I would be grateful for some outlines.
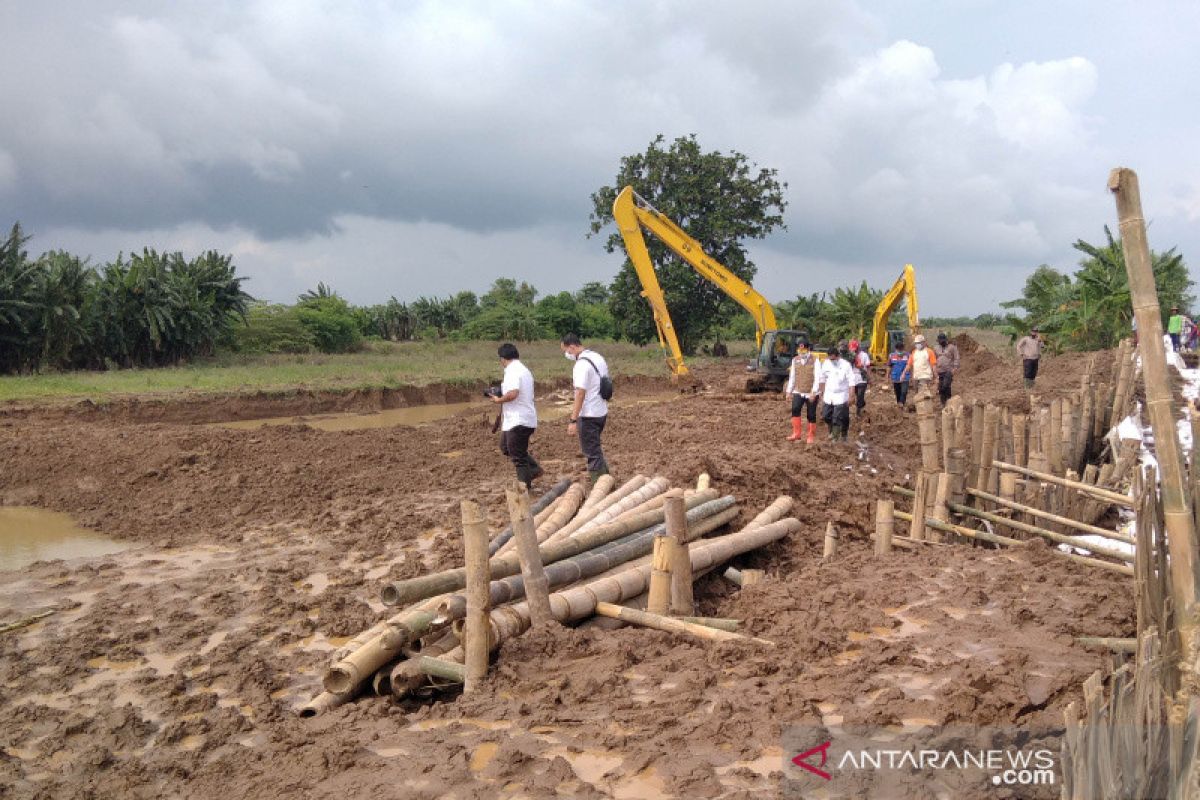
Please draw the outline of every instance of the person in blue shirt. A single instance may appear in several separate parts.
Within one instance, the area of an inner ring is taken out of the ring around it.
[[[908,353],[898,345],[889,356],[888,361],[889,372],[898,405],[905,406],[909,385],[909,376],[904,375],[908,359]]]

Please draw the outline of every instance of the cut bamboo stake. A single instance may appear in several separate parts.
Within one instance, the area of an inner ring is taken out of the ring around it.
[[[548,507],[566,491],[571,484],[570,479],[563,479],[556,484],[537,501],[533,508],[535,514]],[[507,527],[489,543],[489,554],[494,554],[510,540],[512,535],[512,527]]]
[[[689,534],[683,506],[683,493],[679,490],[670,491],[664,500],[666,531],[671,547],[671,576],[670,609],[674,616],[690,616],[695,614],[693,592],[693,578],[689,553]]]
[[[949,476],[949,484],[947,498],[949,502],[966,503],[965,466],[966,450],[956,447],[950,451],[950,456],[947,462],[947,472]]]
[[[1049,447],[1047,452],[1052,472],[1058,474],[1064,472],[1064,462],[1062,450],[1062,398],[1055,398],[1050,405],[1050,425],[1048,433]]]
[[[527,492],[518,482],[505,491],[517,545],[517,550],[532,622],[535,627],[554,622],[548,599],[549,587],[536,539],[536,533],[529,513]]]
[[[465,668],[464,693],[474,693],[486,676],[490,651],[488,618],[490,612],[489,595],[490,577],[487,547],[487,530],[478,504],[468,499],[461,502],[465,561],[467,576],[465,639],[463,643]]]
[[[983,435],[981,447],[979,476],[975,488],[986,490],[991,480],[992,465],[996,458],[997,437],[999,430],[999,410],[996,406],[988,405],[985,411]]]
[[[1024,466],[1027,462],[1028,453],[1026,440],[1028,417],[1025,415],[1014,415],[1012,421],[1012,437],[1014,457],[1014,463]]]
[[[1090,485],[1077,481],[1071,481],[1043,471],[1021,467],[1003,462],[996,462],[996,467],[1001,470],[1015,472],[1044,482],[1077,490],[1113,504],[1129,508],[1135,507],[1133,501],[1129,496]]]
[[[949,489],[951,481],[950,473],[944,472],[936,476],[935,502],[933,508],[933,517],[941,522],[950,522],[949,499]],[[934,529],[927,529],[926,538],[934,541],[941,541],[940,533]]]
[[[949,456],[949,450],[954,446],[955,428],[955,422],[954,409],[948,405],[942,408],[941,415],[941,435],[942,457],[942,464],[945,464]]]
[[[648,589],[647,610],[656,614],[665,614],[669,611],[670,605],[672,577],[671,572],[673,551],[671,538],[664,534],[654,537],[652,568]]]
[[[1164,347],[1161,312],[1143,215],[1137,174],[1131,169],[1117,168],[1110,173],[1108,187],[1115,196],[1131,299],[1139,330],[1138,347],[1144,378],[1148,414],[1154,436],[1155,456],[1159,466],[1162,509],[1170,558],[1171,590],[1184,654],[1190,663],[1184,668],[1187,691],[1195,692],[1197,639],[1196,606],[1200,576],[1195,529],[1183,465],[1183,457],[1176,430],[1176,419]]]
[[[1093,637],[1078,636],[1074,639],[1082,645],[1090,647],[1104,648],[1115,652],[1126,653],[1135,653],[1137,648],[1137,640],[1132,638]]]
[[[1136,544],[1134,537],[1111,530],[1088,524],[1075,519],[1060,516],[1029,505],[1007,501],[1002,497],[977,492],[972,489],[972,493],[977,495],[984,499],[1013,510],[1021,512],[1031,517],[1039,518],[1089,534],[1098,536],[1132,545]]]
[[[543,564],[550,564],[590,550],[662,522],[665,512],[660,508],[635,516],[631,515],[560,542],[542,544],[539,550]],[[397,606],[459,590],[465,586],[465,568],[455,568],[410,579],[385,584],[381,591],[381,600],[386,606]],[[502,556],[496,556],[491,560],[490,567],[493,578],[506,577],[520,573],[520,563],[515,552]],[[685,505],[690,509],[716,499],[717,492],[711,489],[685,497]]]
[[[951,508],[951,510],[1028,533],[1039,535],[1054,541],[1127,563],[1132,563],[1135,559],[1134,554],[1082,541],[1075,537],[1060,534],[1038,527],[965,506]],[[911,496],[911,490],[894,485],[893,492],[905,496]]]
[[[892,539],[894,532],[894,501],[879,498],[877,502],[876,514],[875,555],[889,555],[892,551]],[[923,485],[923,481],[918,480],[918,486]],[[911,537],[915,539],[924,538],[915,536]]]
[[[702,491],[710,488],[711,484],[711,478],[708,472],[702,472],[698,477],[696,485],[696,491]]]
[[[832,521],[828,521],[825,532],[824,542],[823,559],[827,560],[836,556],[837,546],[837,533]]]
[[[910,529],[910,537],[919,541],[925,539],[926,500],[927,494],[926,474],[923,470],[917,476],[915,484],[913,511],[913,520]],[[891,502],[880,499],[877,503]],[[880,508],[877,504],[877,521]],[[880,547],[877,541],[876,548]]]
[[[775,643],[767,640],[735,633],[649,612],[637,610],[606,602],[597,602],[595,610],[596,614],[667,632],[682,634],[713,641],[733,641],[750,642],[761,645],[774,647]]]
[[[933,400],[929,393],[922,393],[916,400],[918,423],[919,442],[922,454],[922,471],[929,473],[935,473],[940,470],[939,457],[939,449],[937,426],[934,415]]]
[[[1018,477],[1015,473],[1002,473],[999,477],[999,496],[1001,500],[1000,504],[1008,508],[1012,508],[1016,503],[1016,493]],[[984,499],[991,499],[976,492],[976,496],[982,497]]]
[[[606,497],[613,489],[616,481],[611,474],[606,474],[601,476],[596,480],[579,510],[585,511],[591,508]]]
[[[972,405],[971,428],[971,445],[970,460],[966,476],[968,486],[977,487],[980,479],[979,472],[981,462],[984,433],[985,411],[984,407],[977,399]]]

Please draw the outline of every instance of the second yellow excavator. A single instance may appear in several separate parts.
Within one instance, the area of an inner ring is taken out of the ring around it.
[[[874,315],[869,354],[874,365],[879,366],[885,364],[891,349],[897,346],[904,348],[905,332],[896,330],[889,331],[887,327],[890,316],[896,309],[901,301],[905,301],[908,326],[908,341],[920,331],[919,311],[915,280],[915,272],[912,264],[906,264],[900,276],[886,293],[877,308]]]
[[[618,194],[613,207],[614,218],[624,242],[627,254],[643,287],[642,294],[650,304],[658,335],[669,367],[674,377],[686,376],[688,371],[642,231],[643,227],[652,233],[699,274],[716,285],[727,295],[749,312],[755,321],[758,354],[745,388],[752,391],[768,388],[779,389],[786,380],[790,363],[800,340],[809,341],[807,332],[800,330],[779,330],[773,310],[767,299],[730,270],[708,255],[697,241],[633,190],[632,186],[626,186]]]

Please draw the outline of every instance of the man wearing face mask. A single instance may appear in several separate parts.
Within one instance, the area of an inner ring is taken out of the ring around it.
[[[917,334],[913,340],[914,347],[909,356],[907,364],[901,378],[910,377],[916,386],[918,398],[923,391],[928,391],[934,376],[937,365],[937,356],[927,348],[925,337],[921,334]]]
[[[960,366],[960,355],[956,344],[949,341],[946,332],[938,333],[937,342],[934,348],[934,354],[936,358],[936,368],[939,396],[943,406],[948,402],[952,395],[952,386],[953,378]]]
[[[568,426],[569,434],[578,436],[582,451],[586,458],[589,475],[593,483],[601,476],[610,472],[602,450],[601,436],[607,420],[608,404],[601,387],[607,379],[610,387],[609,370],[605,359],[597,353],[582,346],[580,337],[576,334],[567,334],[562,337],[560,345],[565,357],[575,363],[572,373],[574,392],[574,399]]]
[[[854,370],[850,362],[842,358],[838,347],[830,347],[827,352],[827,358],[816,371],[813,392],[820,395],[823,403],[823,419],[830,427],[830,439],[834,441],[846,440],[850,420],[849,407],[850,395],[855,381]]]

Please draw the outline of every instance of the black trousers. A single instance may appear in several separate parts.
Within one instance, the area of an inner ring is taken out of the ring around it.
[[[532,483],[532,476],[541,468],[536,459],[528,452],[529,440],[537,428],[523,426],[515,426],[511,429],[502,432],[500,439],[500,452],[511,460],[515,467],[518,479],[528,486]]]
[[[801,417],[807,406],[807,421],[814,424],[816,420],[817,405],[820,399],[815,396],[806,397],[800,394],[793,393],[791,403],[791,417]]]
[[[849,403],[843,403],[835,405],[825,404],[823,408],[823,421],[830,426],[831,431],[839,429],[843,432],[847,432],[850,424]]]
[[[582,451],[586,458],[589,472],[604,474],[608,472],[608,467],[602,451],[601,435],[605,427],[607,417],[578,417],[577,431]]]
[[[854,386],[856,414],[861,412],[865,407],[866,401],[867,383],[862,382]]]
[[[947,372],[938,373],[938,387],[939,395],[942,405],[946,405],[952,394],[952,387],[953,373]]]
[[[1023,371],[1024,379],[1031,381],[1036,379],[1038,373],[1039,359],[1023,359]]]

